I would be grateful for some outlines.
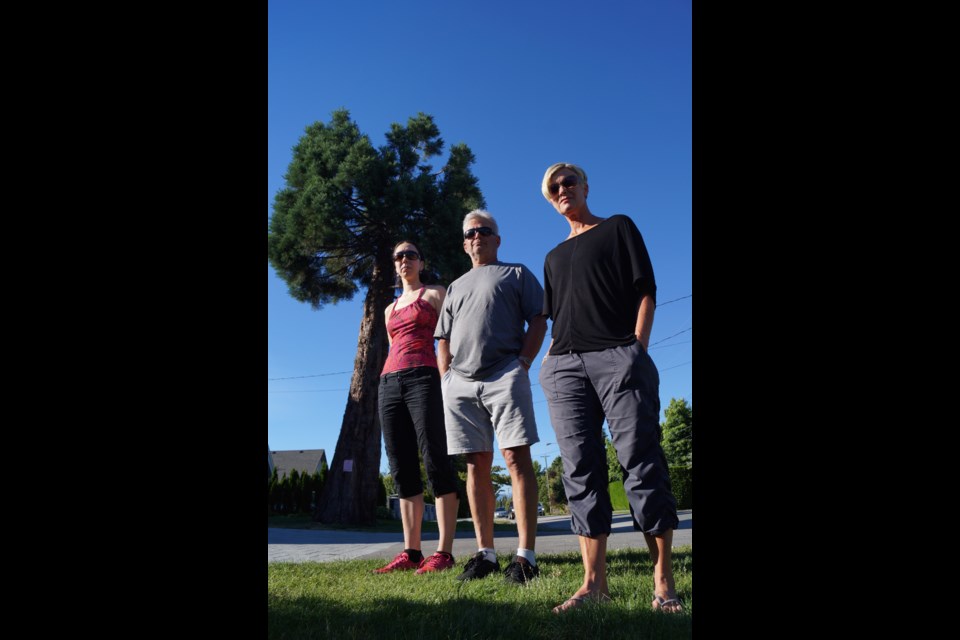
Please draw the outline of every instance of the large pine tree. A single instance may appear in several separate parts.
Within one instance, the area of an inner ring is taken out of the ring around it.
[[[427,278],[446,285],[472,266],[462,247],[461,219],[472,209],[486,206],[476,178],[470,170],[476,158],[465,143],[454,145],[441,169],[435,169],[428,161],[441,155],[444,145],[432,116],[422,113],[408,119],[406,126],[393,123],[383,146],[375,148],[354,122],[346,109],[334,111],[330,122],[311,124],[294,148],[283,188],[276,194],[268,235],[268,260],[288,285],[289,295],[320,310],[325,304],[351,299],[359,290],[366,290],[354,371],[335,453],[314,516],[325,523],[374,524],[379,483],[381,429],[378,414],[378,381],[388,348],[383,312],[392,299],[395,283],[392,250],[400,240],[415,242],[426,256]]]

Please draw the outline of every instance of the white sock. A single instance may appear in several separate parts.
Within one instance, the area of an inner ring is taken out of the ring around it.
[[[494,548],[480,548],[478,551],[484,554],[484,559],[495,563],[497,562],[495,550]]]
[[[532,566],[536,566],[535,552],[534,550],[518,548],[516,555],[525,558]]]

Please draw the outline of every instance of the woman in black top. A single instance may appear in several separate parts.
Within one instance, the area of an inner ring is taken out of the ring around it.
[[[541,367],[540,381],[546,397],[564,466],[563,481],[571,513],[571,528],[578,534],[585,573],[583,585],[570,598],[553,609],[556,614],[579,606],[588,600],[610,599],[606,577],[606,544],[613,520],[607,484],[607,466],[602,427],[605,418],[625,477],[624,485],[636,529],[643,531],[654,562],[653,608],[669,612],[682,611],[673,580],[671,550],[673,530],[679,524],[665,456],[660,443],[659,374],[647,351],[656,303],[656,286],[652,266],[641,235],[630,218],[619,214],[603,219],[591,213],[587,205],[588,186],[586,173],[576,165],[558,162],[547,169],[542,182],[542,193],[570,225],[570,235],[546,256],[544,268],[544,315],[553,318],[551,345]]]

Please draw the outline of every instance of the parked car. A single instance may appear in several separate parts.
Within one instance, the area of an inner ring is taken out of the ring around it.
[[[507,512],[507,510],[503,508],[499,508],[495,510],[494,515],[495,518],[506,518],[508,517]]]
[[[545,511],[542,503],[538,503],[537,508],[537,514],[540,516],[545,515]],[[507,517],[510,519],[515,519],[515,514],[514,509],[512,505],[508,512]]]

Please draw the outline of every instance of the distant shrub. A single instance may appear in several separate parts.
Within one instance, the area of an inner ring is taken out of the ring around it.
[[[383,474],[381,474],[377,492],[377,502],[379,506],[383,506],[385,508],[387,504],[387,497],[388,493],[387,488],[385,485],[385,478]],[[390,477],[391,489],[393,484],[392,477],[391,478],[388,473],[386,477]]]
[[[693,474],[692,469],[684,466],[671,466],[669,469],[672,490],[677,502],[677,509],[692,509],[692,486]]]

